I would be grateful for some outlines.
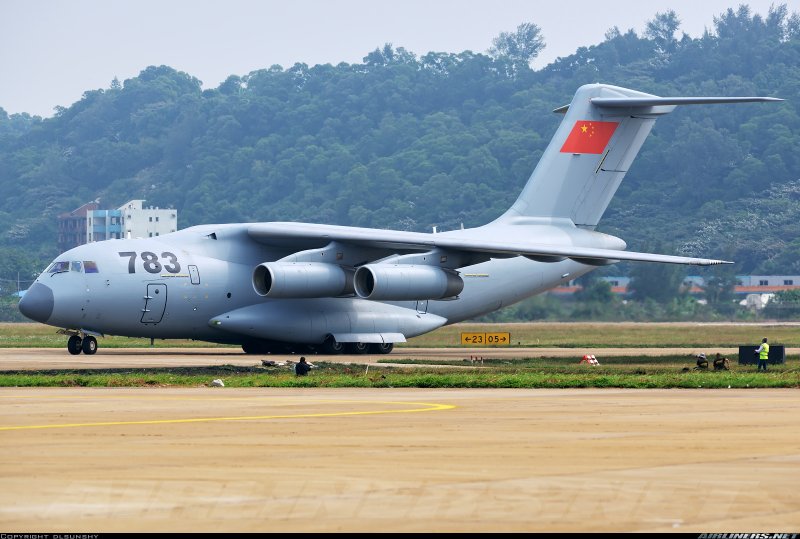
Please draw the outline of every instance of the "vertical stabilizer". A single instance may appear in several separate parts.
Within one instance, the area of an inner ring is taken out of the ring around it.
[[[772,97],[660,97],[624,88],[602,84],[592,84],[579,87],[569,107],[556,108],[556,112],[566,112],[563,120],[519,197],[510,209],[495,222],[506,224],[519,224],[539,222],[546,220],[570,220],[577,226],[592,228],[596,226],[658,117],[673,111],[677,105],[702,104],[715,104],[783,101]]]
[[[503,222],[529,222],[531,218],[570,219],[575,225],[592,228],[596,226],[658,116],[674,110],[674,105],[639,107],[601,107],[591,103],[594,98],[659,98],[644,93],[608,85],[594,84],[579,88],[567,110],[562,122],[516,202],[499,220]]]

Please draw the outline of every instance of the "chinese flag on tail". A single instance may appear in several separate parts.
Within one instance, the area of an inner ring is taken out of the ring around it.
[[[618,125],[618,122],[613,122],[591,121],[579,120],[575,124],[560,151],[563,153],[574,153],[601,154],[605,149],[609,141]]]

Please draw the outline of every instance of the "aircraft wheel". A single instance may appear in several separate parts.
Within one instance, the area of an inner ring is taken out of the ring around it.
[[[373,353],[385,354],[389,354],[393,349],[393,343],[375,343],[369,345],[370,351]]]
[[[69,353],[73,355],[77,355],[81,353],[82,349],[82,342],[81,338],[77,335],[72,335],[68,340],[67,345],[67,349]]]
[[[87,336],[82,340],[81,347],[82,351],[87,355],[92,355],[96,353],[97,349],[97,340],[92,336]]]
[[[258,348],[258,346],[252,343],[246,343],[242,345],[242,349],[244,353],[250,355],[259,353]]]
[[[344,350],[344,344],[337,342],[331,335],[323,344],[323,349],[325,354],[334,355],[341,354]]]
[[[350,354],[364,354],[368,352],[369,347],[370,346],[366,343],[355,342],[357,343],[348,343],[345,347],[346,352]]]

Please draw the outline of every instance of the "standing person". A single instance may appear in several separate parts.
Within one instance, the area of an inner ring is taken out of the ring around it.
[[[758,362],[757,370],[761,370],[763,365],[763,369],[766,373],[767,367],[767,363],[769,351],[769,344],[767,344],[767,338],[763,338],[762,342],[758,349],[755,352],[759,355]]]
[[[306,376],[311,368],[307,362],[305,357],[301,357],[299,361],[294,368],[296,376]]]

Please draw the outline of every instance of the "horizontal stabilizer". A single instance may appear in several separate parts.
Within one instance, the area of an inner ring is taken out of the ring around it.
[[[591,98],[590,102],[594,105],[602,107],[614,108],[637,107],[646,107],[672,105],[709,104],[741,103],[758,102],[766,102],[783,101],[783,99],[768,97],[654,97],[599,97]]]

